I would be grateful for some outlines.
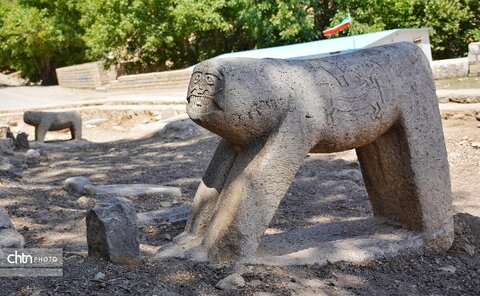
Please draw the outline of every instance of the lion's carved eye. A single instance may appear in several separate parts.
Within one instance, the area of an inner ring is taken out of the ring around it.
[[[207,74],[206,79],[207,84],[211,85],[214,84],[215,80],[213,76],[214,75],[208,75]]]
[[[198,83],[199,82],[201,78],[201,74],[196,74],[193,81],[194,83]]]

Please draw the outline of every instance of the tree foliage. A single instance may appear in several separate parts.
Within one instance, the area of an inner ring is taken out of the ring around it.
[[[125,63],[131,72],[144,72],[185,67],[222,53],[323,39],[322,30],[335,25],[350,11],[353,20],[350,29],[340,32],[339,36],[365,33],[387,29],[432,27],[431,39],[433,55],[436,59],[463,56],[467,51],[467,43],[480,40],[480,2],[476,0],[283,0],[271,1],[249,0],[15,0],[0,0],[0,67],[5,66],[18,70],[32,81],[42,81],[45,85],[54,81],[54,68],[87,61],[104,60],[107,65]]]
[[[31,1],[5,1],[0,4],[0,46],[0,64],[21,71],[22,75],[34,82],[40,81],[44,84],[53,84],[56,80],[54,68],[69,64],[83,61],[84,44],[81,38],[81,28],[73,20],[78,13],[70,0],[53,1],[41,0]]]

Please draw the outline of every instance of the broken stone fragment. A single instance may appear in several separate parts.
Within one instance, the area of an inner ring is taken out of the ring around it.
[[[83,191],[82,193],[88,196],[93,197],[94,197],[96,193],[96,189],[95,186],[91,185],[86,185],[83,187]]]
[[[4,138],[6,139],[0,139],[0,154],[8,155],[12,155],[14,150],[14,142],[13,140],[9,138]]]
[[[25,240],[24,240],[23,236],[16,231],[12,229],[0,229],[0,249],[5,248],[23,248],[25,244]]]
[[[26,164],[39,164],[41,161],[41,155],[39,151],[32,149],[31,149],[27,151],[25,155],[25,160]]]
[[[215,287],[222,290],[240,289],[244,287],[245,285],[245,281],[241,275],[237,273],[234,273],[219,281]]]
[[[26,150],[30,149],[29,141],[28,140],[28,136],[26,133],[22,132],[23,133],[19,133],[16,138],[14,143],[15,147],[15,149],[20,150]]]
[[[139,242],[139,233],[136,213],[132,205],[127,199],[120,198],[113,199],[98,203],[95,207],[87,211],[86,219],[87,229],[87,239],[89,256],[107,259],[115,263],[127,263],[136,261],[140,255]]]
[[[140,213],[137,215],[138,219],[138,225],[156,225],[164,223],[174,224],[178,224],[185,223],[187,220],[190,209],[190,206],[175,206],[177,207],[165,208],[161,209],[147,212]]]
[[[14,229],[14,227],[8,215],[8,214],[4,208],[0,208],[0,229]]]
[[[5,248],[21,248],[25,245],[25,241],[22,235],[17,232],[14,227],[8,215],[8,214],[4,208],[0,208],[0,249]]]
[[[86,186],[91,186],[90,180],[88,178],[81,176],[76,176],[78,177],[73,177],[69,178],[64,181],[64,187],[63,185],[64,190],[65,190],[70,193],[74,193],[83,194],[84,191]]]
[[[0,156],[0,172],[6,172],[10,171],[13,167],[13,166],[10,162],[8,158]]]

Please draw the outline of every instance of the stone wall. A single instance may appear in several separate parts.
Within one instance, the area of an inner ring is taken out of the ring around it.
[[[480,74],[480,42],[476,42],[474,43],[470,43],[468,47],[469,50],[468,55],[469,71],[468,75],[471,76],[479,76]]]
[[[179,88],[187,88],[192,73],[192,69],[185,69],[181,70],[176,70],[170,71],[149,73],[145,74],[127,75],[118,77],[116,81],[112,81],[109,85],[105,86],[106,91],[120,90],[129,90],[153,88],[158,89],[167,88],[171,89],[172,88],[178,89]]]
[[[454,59],[438,60],[431,62],[431,66],[433,74],[434,79],[442,79],[467,76],[468,74],[468,66],[469,68],[468,58],[458,58]]]
[[[57,76],[58,80],[60,86],[64,87],[73,88],[83,88],[94,89],[98,88],[107,84],[112,80],[116,79],[116,73],[115,69],[105,70],[102,62],[94,62],[59,68],[56,69]]]

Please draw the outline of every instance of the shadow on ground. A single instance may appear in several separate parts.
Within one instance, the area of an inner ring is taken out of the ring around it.
[[[244,276],[248,286],[238,291],[221,291],[214,288],[215,284],[230,272],[229,268],[177,259],[166,259],[153,264],[146,261],[134,266],[122,266],[86,257],[85,210],[94,205],[97,200],[69,194],[62,190],[63,181],[68,177],[87,176],[95,184],[149,183],[181,187],[183,196],[177,201],[184,204],[191,203],[199,182],[219,139],[211,134],[190,136],[170,134],[159,134],[149,139],[108,143],[48,152],[48,161],[25,170],[22,179],[0,179],[0,206],[4,206],[12,217],[17,228],[26,237],[27,247],[63,247],[65,255],[64,278],[44,278],[0,279],[1,295],[29,295],[35,293],[42,295],[83,294],[100,295],[124,294],[191,295],[363,295],[422,294],[475,295],[480,293],[480,260],[479,256],[480,236],[480,218],[466,214],[457,214],[455,218],[457,236],[454,247],[446,255],[425,255],[417,254],[359,264],[338,264],[287,267],[253,266]],[[342,224],[341,230],[356,235],[356,219],[365,220],[371,217],[371,210],[355,156],[352,152],[327,155],[310,155],[305,161],[270,225],[269,236],[293,229],[308,229],[320,223],[332,226]],[[167,235],[174,236],[182,232],[182,226],[165,225],[141,228],[141,241],[145,255],[152,254],[156,248],[169,242]],[[158,209],[160,201],[166,201],[165,197],[159,196],[154,198],[140,197],[132,200],[137,212]],[[105,280],[95,281],[94,275],[100,271],[106,274]],[[440,270],[449,266],[455,266],[455,273]]]

